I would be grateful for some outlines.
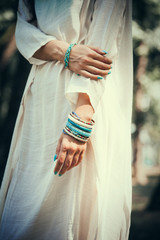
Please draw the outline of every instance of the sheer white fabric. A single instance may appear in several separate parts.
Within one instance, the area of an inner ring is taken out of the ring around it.
[[[46,240],[50,239],[63,240],[127,240],[130,224],[131,200],[131,123],[132,101],[132,47],[131,24],[131,1],[127,0],[74,0],[70,1],[66,0],[35,0],[35,9],[38,23],[32,24],[28,21],[30,16],[25,4],[20,0],[18,17],[16,29],[16,40],[18,49],[28,61],[33,64],[23,95],[15,127],[5,172],[1,188],[0,202],[1,212],[1,222],[0,239],[7,240]],[[54,166],[53,159],[59,137],[66,122],[68,113],[75,108],[79,91],[89,94],[91,103],[95,110],[94,119],[96,123],[92,135],[87,144],[87,149],[82,164],[60,177],[53,175]],[[112,74],[99,81],[95,81],[79,76],[67,69],[58,61],[47,62],[32,57],[35,51],[52,39],[57,39],[73,43],[99,46],[109,52],[109,57],[113,59]]]

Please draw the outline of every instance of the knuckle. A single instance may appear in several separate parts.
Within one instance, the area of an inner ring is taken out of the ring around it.
[[[74,145],[76,149],[76,153],[80,151],[81,147],[82,146],[78,143],[80,142],[74,144]]]
[[[65,167],[68,167],[66,168],[70,167],[71,163],[71,162],[72,161],[68,160],[66,161],[65,162]]]
[[[79,67],[82,68],[84,64],[83,65],[84,61],[83,58],[79,63]]]
[[[77,151],[77,145],[76,144],[72,144],[70,150],[71,148],[72,153],[73,152]]]
[[[75,160],[74,158],[72,164],[75,165],[76,165],[76,164],[78,160],[78,159],[75,158]]]
[[[82,152],[82,147],[78,147],[76,152],[78,153],[76,154],[80,154],[81,150]]]
[[[76,150],[76,148],[75,147],[71,147],[70,149],[70,153],[74,153]]]
[[[63,164],[64,160],[63,157],[60,157],[59,159],[59,163],[62,164]]]
[[[93,52],[89,52],[87,55],[88,57],[93,58],[94,55]]]
[[[84,63],[89,63],[89,59],[90,58],[86,57],[83,59]]]
[[[83,67],[86,62],[86,57],[83,57],[82,60],[81,64]]]
[[[62,147],[63,152],[66,152],[68,149],[68,145],[67,144],[63,144]]]
[[[99,75],[100,73],[100,71],[95,69],[94,72],[94,74]]]
[[[104,76],[108,74],[108,72],[106,71],[104,71],[100,74]]]

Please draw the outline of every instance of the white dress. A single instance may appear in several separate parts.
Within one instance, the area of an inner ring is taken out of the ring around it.
[[[132,187],[131,182],[131,124],[132,102],[132,46],[131,23],[131,1],[127,0],[62,0],[35,0],[35,8],[37,19],[37,25],[32,24],[27,21],[30,15],[23,1],[19,1],[19,10],[16,31],[17,47],[25,58],[33,64],[24,92],[20,106],[1,189],[0,201],[1,215],[0,239],[7,240],[117,240],[127,240],[130,226],[131,200]],[[77,98],[79,92],[84,92],[89,95],[91,103],[95,110],[93,118],[95,122],[94,130],[87,144],[87,149],[82,163],[61,177],[54,175],[53,170],[55,166],[53,159],[58,141],[66,122],[68,113],[75,109]],[[98,46],[109,52],[108,56],[113,60],[112,73],[103,79],[96,81],[79,76],[67,69],[58,61],[49,62],[36,59],[32,57],[35,51],[52,39],[56,39],[79,44]]]

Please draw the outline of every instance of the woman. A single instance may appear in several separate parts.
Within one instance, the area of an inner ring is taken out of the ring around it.
[[[1,189],[1,225],[0,238],[4,240],[10,239],[15,240],[46,240],[50,239],[63,240],[90,240],[94,239],[101,240],[124,240],[128,239],[130,223],[131,201],[131,139],[130,134],[132,99],[132,54],[131,31],[131,2],[126,0],[99,0],[67,1],[35,0],[33,6],[25,1],[20,0],[16,32],[17,47],[27,60],[33,65],[24,91],[16,123],[9,155]],[[67,115],[73,112],[71,117],[79,121],[78,117],[87,125],[92,119],[94,124],[91,135],[86,142],[77,139],[66,130]],[[68,58],[69,64],[68,68],[65,53],[69,51]]]

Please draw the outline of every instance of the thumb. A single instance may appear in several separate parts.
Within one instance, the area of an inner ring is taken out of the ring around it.
[[[62,139],[62,135],[61,135],[58,142],[56,149],[55,156],[54,155],[54,160],[55,162],[57,158],[58,160],[58,156],[60,151]]]

